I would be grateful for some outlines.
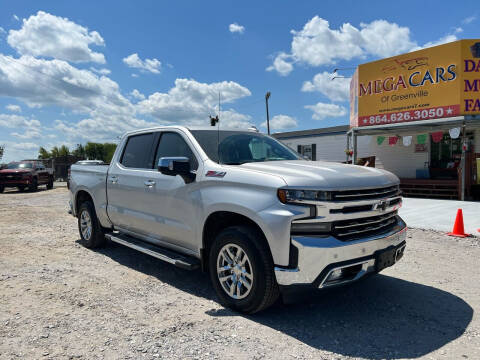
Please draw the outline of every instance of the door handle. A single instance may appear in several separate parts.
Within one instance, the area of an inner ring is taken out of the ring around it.
[[[110,181],[112,184],[116,184],[118,181],[118,177],[116,176],[112,176],[110,177]]]
[[[150,188],[154,186],[155,185],[155,181],[149,180],[145,181],[144,184],[145,186]]]

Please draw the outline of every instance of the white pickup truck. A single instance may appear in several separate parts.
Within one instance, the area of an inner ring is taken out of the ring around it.
[[[278,141],[255,131],[198,129],[175,126],[154,128],[124,134],[109,166],[74,165],[71,169],[71,212],[77,217],[80,236],[88,248],[103,246],[108,239],[186,269],[202,268],[210,273],[212,284],[222,304],[244,313],[253,313],[268,307],[283,293],[303,287],[324,288],[352,282],[392,265],[402,257],[405,248],[406,226],[397,213],[402,203],[398,178],[389,172],[373,168],[306,160]]]

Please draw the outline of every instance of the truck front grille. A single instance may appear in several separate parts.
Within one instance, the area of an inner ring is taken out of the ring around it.
[[[0,180],[9,181],[21,180],[22,179],[22,175],[20,174],[0,174]]]
[[[392,212],[376,216],[354,219],[337,221],[333,222],[332,227],[333,235],[340,240],[344,241],[348,241],[389,232],[397,223],[397,211]]]
[[[381,188],[366,189],[356,190],[334,191],[331,198],[335,201],[355,201],[372,199],[393,197],[399,195],[400,193],[399,185],[390,186]]]

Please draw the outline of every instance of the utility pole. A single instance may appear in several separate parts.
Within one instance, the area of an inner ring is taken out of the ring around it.
[[[269,118],[269,112],[268,101],[271,94],[270,92],[267,92],[265,96],[266,104],[266,108],[267,124],[267,129],[268,135],[270,135],[270,131]]]

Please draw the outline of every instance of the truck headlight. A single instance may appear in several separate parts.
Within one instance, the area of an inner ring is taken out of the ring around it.
[[[332,193],[328,191],[307,190],[285,189],[279,189],[277,193],[279,200],[283,203],[295,203],[297,204],[314,202],[319,201],[331,201],[332,197]]]

